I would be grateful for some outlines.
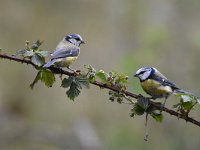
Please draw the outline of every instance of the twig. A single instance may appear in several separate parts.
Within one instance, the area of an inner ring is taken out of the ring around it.
[[[161,105],[155,102],[151,101],[150,100],[150,105],[151,105],[157,109],[165,112],[171,115],[175,116],[184,120],[187,122],[189,122],[196,125],[200,127],[200,122],[190,117],[186,117],[183,115],[173,110],[169,109],[165,107],[161,107]],[[0,54],[0,58],[2,58],[15,61],[18,62],[29,64],[35,67],[38,67],[30,61],[31,60],[19,58],[15,56],[11,56],[6,54]],[[62,69],[60,69],[52,66],[47,69],[51,70],[53,73],[58,74],[63,74],[69,76],[74,76],[77,74],[75,73],[69,72]],[[120,92],[119,89],[113,86],[108,85],[97,81],[90,83],[99,87],[109,89],[116,92]],[[133,98],[138,99],[140,96],[136,94],[132,93],[128,91],[126,91],[125,94],[127,96],[129,96]]]

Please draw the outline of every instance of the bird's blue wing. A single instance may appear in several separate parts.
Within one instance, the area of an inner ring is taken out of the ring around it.
[[[155,75],[153,79],[161,83],[161,85],[165,86],[169,86],[173,88],[171,89],[180,89],[175,85],[177,84],[175,84],[167,79],[168,78],[165,78]]]
[[[65,47],[63,48],[62,48],[58,49],[60,48],[56,49],[51,55],[53,60],[54,59],[62,58],[69,57],[73,57],[74,55],[74,57],[79,55],[80,49],[79,47]]]
[[[161,85],[165,86],[169,86],[173,89],[179,89],[174,83],[170,81],[162,74],[155,68],[153,68],[153,72],[151,76],[149,77],[159,82],[160,84],[161,82]]]

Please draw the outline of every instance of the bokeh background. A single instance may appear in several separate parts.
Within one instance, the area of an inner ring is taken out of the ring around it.
[[[24,47],[25,39],[34,42],[38,39],[45,41],[41,49],[52,51],[65,34],[72,33],[80,33],[87,44],[81,46],[81,54],[79,58],[71,67],[74,68],[84,70],[83,64],[90,64],[98,70],[101,69],[108,71],[114,70],[120,73],[126,74],[130,77],[128,86],[131,92],[145,94],[141,89],[138,80],[132,77],[133,73],[142,66],[154,66],[180,87],[200,95],[200,88],[199,81],[200,71],[199,67],[200,61],[200,0],[194,0],[118,0],[33,0],[0,0],[0,47],[3,48],[5,53],[12,54]],[[190,149],[197,150],[200,146],[200,129],[196,126],[176,118],[164,113],[165,117],[163,123],[157,123],[151,118],[148,123],[149,140],[147,143],[143,140],[145,131],[144,124],[145,117],[141,117],[129,118],[131,106],[118,104],[109,101],[107,91],[94,86],[89,89],[84,89],[79,97],[74,102],[69,100],[65,93],[65,89],[60,88],[60,81],[58,76],[57,81],[52,88],[47,88],[41,83],[36,84],[34,90],[29,89],[29,85],[33,80],[36,74],[36,70],[30,66],[6,60],[0,60],[0,149],[5,150],[24,150],[28,149],[33,150],[37,149],[50,150],[120,150],[140,149],[169,150],[181,149],[184,150]],[[178,103],[178,99],[171,96],[167,102],[167,107],[172,108],[173,104]],[[200,121],[200,108],[198,105],[195,110],[191,115]]]

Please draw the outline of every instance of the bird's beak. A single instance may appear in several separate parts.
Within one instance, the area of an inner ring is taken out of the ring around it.
[[[82,39],[81,44],[85,44],[85,43]]]
[[[134,77],[138,77],[138,74],[134,74]]]

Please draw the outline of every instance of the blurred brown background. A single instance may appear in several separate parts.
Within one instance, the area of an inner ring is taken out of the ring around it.
[[[130,78],[129,89],[134,92],[144,94],[137,79],[133,78],[132,75],[137,69],[143,66],[154,66],[180,87],[200,95],[200,89],[199,80],[200,72],[199,68],[200,60],[200,1],[198,0],[127,0],[123,1],[119,0],[41,0],[43,1],[36,0],[32,1],[28,0],[0,0],[0,46],[7,54],[15,54],[16,51],[24,47],[25,39],[34,42],[38,39],[45,41],[41,49],[52,51],[64,35],[71,33],[77,33],[81,35],[87,44],[81,46],[81,54],[79,58],[71,67],[83,70],[83,64],[90,64],[97,69],[102,69],[106,71],[113,70],[127,74]],[[148,128],[149,134],[149,142],[143,141],[144,133],[144,117],[136,117],[133,119],[129,117],[130,110],[130,106],[113,103],[108,100],[107,90],[101,90],[97,87],[92,86],[89,90],[84,89],[79,97],[73,102],[69,100],[65,94],[65,90],[60,87],[60,81],[58,77],[55,85],[51,88],[47,88],[41,83],[36,84],[34,90],[29,89],[29,85],[34,79],[36,72],[32,67],[11,61],[0,59],[0,149],[5,150],[25,150],[29,149],[58,150],[123,150],[138,149],[171,150],[180,149],[185,150],[190,149],[197,150],[200,146],[200,128],[191,124],[164,113],[165,117],[163,123],[157,123],[152,119],[149,120]],[[172,105],[178,103],[178,99],[171,96],[166,105],[172,109]],[[200,116],[199,105],[191,115],[200,120]]]

